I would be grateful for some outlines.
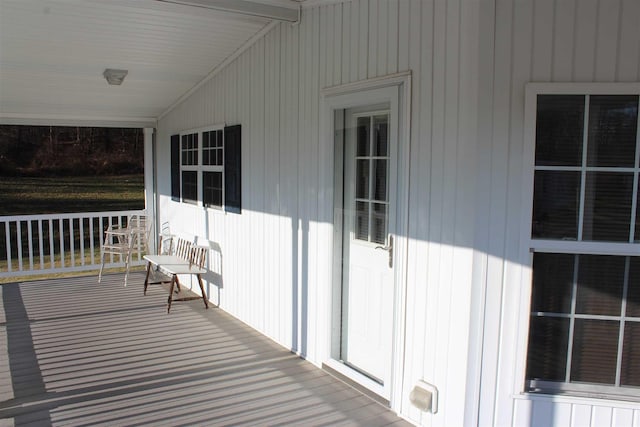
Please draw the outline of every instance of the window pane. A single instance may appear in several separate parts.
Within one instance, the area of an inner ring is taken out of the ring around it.
[[[356,198],[365,199],[369,199],[369,186],[370,160],[356,160]]]
[[[540,253],[535,253],[533,263],[532,312],[570,313],[571,309],[575,256],[568,254]]]
[[[565,381],[565,376],[568,346],[569,324],[569,319],[548,317],[532,317],[531,319],[528,349],[527,368],[527,379],[532,380],[536,379],[550,381]]]
[[[629,242],[633,181],[633,174],[628,173],[587,172],[585,195],[585,206],[583,232],[583,240],[604,241],[620,241]]]
[[[628,290],[627,299],[626,316],[633,317],[640,317],[640,257],[630,257],[630,267],[628,281]]]
[[[583,140],[584,120],[584,106],[585,96],[553,95],[539,95],[537,101],[536,148],[536,165],[554,165],[577,166],[581,164]]]
[[[635,160],[636,137],[637,131],[638,96],[613,95],[599,96],[594,95],[590,97],[589,118],[589,134],[587,154],[587,166],[633,167]]]
[[[369,222],[369,204],[365,202],[356,202],[356,222],[355,239],[361,240],[368,241],[369,227],[368,220]]]
[[[361,117],[357,119],[357,157],[363,157],[370,156],[369,143],[369,131],[370,117]]]
[[[580,187],[580,173],[563,171],[536,171],[534,181],[534,193],[532,237],[537,238],[577,239],[579,203]]]
[[[383,157],[388,156],[388,116],[378,116],[374,117],[374,156]]]
[[[385,244],[387,232],[386,231],[386,212],[387,208],[385,204],[373,203],[372,232],[372,242],[381,244]]]
[[[571,381],[606,384],[615,384],[619,332],[619,321],[608,321],[581,319],[576,319],[575,324],[573,346],[573,353],[571,369]]]
[[[182,195],[184,201],[197,202],[197,172],[193,171],[182,171]]]
[[[204,206],[215,206],[222,207],[222,172],[203,172],[203,202]]]
[[[634,242],[639,243],[640,243],[640,186],[638,186],[638,192],[636,196],[636,200],[639,202],[637,207],[636,214],[635,231],[634,238]]]
[[[373,164],[374,168],[373,174],[374,180],[373,199],[379,201],[387,201],[387,160],[374,160]]]
[[[640,323],[634,322],[627,322],[625,326],[623,343],[621,375],[621,385],[640,386]]]
[[[576,313],[581,314],[604,315],[621,316],[621,303],[625,272],[625,257],[615,256],[579,255],[578,286],[576,300]]]

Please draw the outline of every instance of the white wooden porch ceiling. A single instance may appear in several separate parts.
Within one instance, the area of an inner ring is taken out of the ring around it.
[[[274,17],[284,19],[301,4],[294,0],[0,0],[0,124],[31,124],[144,126],[150,125],[183,95],[205,78],[231,56],[267,28],[274,21]],[[129,72],[121,86],[109,86],[102,74],[106,68],[125,69]],[[223,8],[213,9],[203,6],[209,3]]]

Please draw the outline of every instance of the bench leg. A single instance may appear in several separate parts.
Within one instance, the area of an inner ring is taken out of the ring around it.
[[[197,274],[197,277],[201,291],[202,295],[202,298],[204,302],[205,308],[208,309],[207,297],[205,292],[202,280],[200,274]]]
[[[171,281],[169,294],[167,304],[167,313],[171,312],[170,311],[172,300],[173,289],[176,282],[176,275],[172,275],[172,279]]]
[[[147,290],[148,286],[149,276],[150,274],[151,264],[152,263],[148,262],[146,276],[144,284],[144,295],[146,295]]]

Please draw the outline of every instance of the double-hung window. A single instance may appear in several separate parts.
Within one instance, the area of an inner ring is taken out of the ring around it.
[[[205,207],[223,208],[228,212],[241,213],[241,125],[226,126],[214,126],[198,130],[188,131],[171,136],[171,196],[173,200]]]
[[[189,133],[181,135],[181,145],[180,149],[181,167],[181,188],[183,201],[189,203],[197,203],[198,199],[197,194],[198,185],[199,153],[199,133]]]
[[[202,178],[203,182],[202,191],[202,197],[203,205],[207,207],[213,206],[218,207],[223,207],[224,183],[224,137],[222,129],[202,132],[202,149]]]
[[[532,280],[526,370],[526,391],[640,399],[640,133],[638,116],[640,97],[636,86],[568,86],[565,93],[559,85],[533,85],[527,102],[534,102],[531,129],[535,129],[535,139],[530,244],[532,255]]]

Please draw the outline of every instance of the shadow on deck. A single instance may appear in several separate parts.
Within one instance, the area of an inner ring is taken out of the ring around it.
[[[100,285],[95,277],[68,278],[0,285],[0,425],[155,425],[361,425],[365,426],[409,425],[387,409],[309,363],[284,349],[219,309],[205,310],[200,300],[174,303],[170,316],[166,314],[166,290],[159,287],[151,287],[146,297],[142,295],[142,273],[133,273],[126,288],[122,287],[123,275],[106,275]]]

